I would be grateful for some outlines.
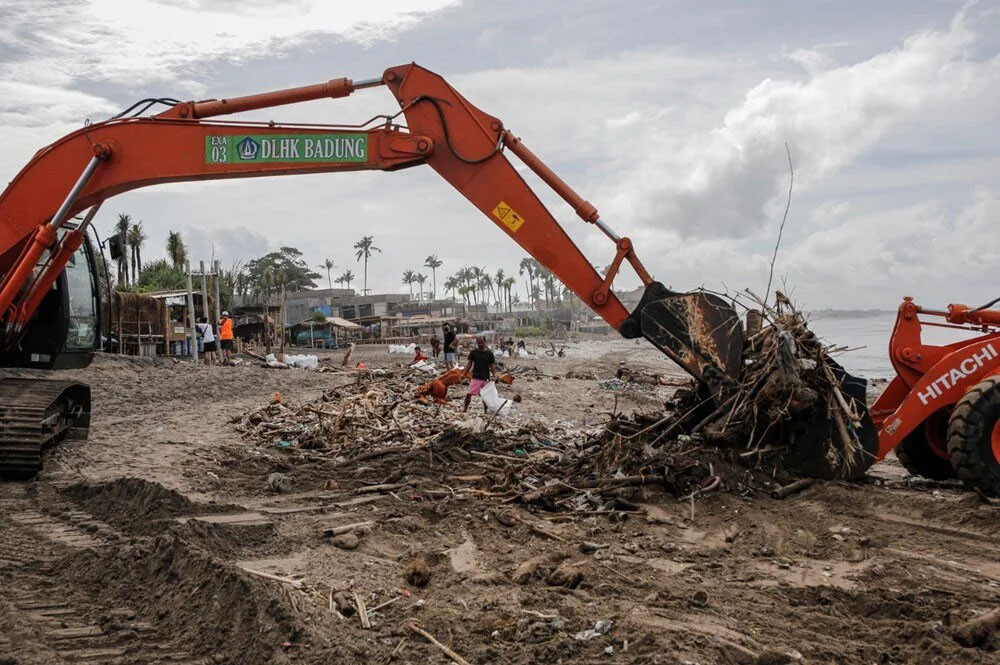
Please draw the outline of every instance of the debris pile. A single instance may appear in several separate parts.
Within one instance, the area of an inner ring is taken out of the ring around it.
[[[739,381],[722,387],[717,396],[692,382],[678,391],[664,413],[610,421],[594,459],[598,472],[646,472],[676,461],[677,454],[699,452],[704,459],[715,454],[778,478],[787,472],[818,477],[858,477],[872,464],[877,446],[876,434],[864,405],[866,382],[849,376],[829,355],[842,349],[828,347],[808,329],[803,315],[784,300],[776,309],[764,307],[766,324],[746,341],[745,360]]]
[[[539,504],[550,510],[603,513],[635,510],[636,496],[653,487],[685,501],[718,489],[744,494],[771,490],[798,475],[849,476],[868,467],[870,422],[855,389],[820,340],[808,330],[802,314],[786,306],[783,311],[766,309],[768,324],[749,338],[747,359],[739,380],[715,397],[692,381],[677,390],[664,409],[651,414],[615,415],[597,427],[566,427],[557,422],[503,417],[506,413],[462,413],[442,395],[427,390],[426,374],[411,370],[382,375],[361,371],[353,383],[330,390],[313,402],[292,405],[277,395],[268,404],[238,416],[233,422],[248,443],[289,449],[292,454],[324,455],[357,484],[350,492],[402,490],[426,497],[488,496],[500,501]],[[512,367],[507,375],[529,380],[542,374],[536,368]]]
[[[711,469],[698,449],[683,451],[685,443],[675,440],[676,454],[669,458],[659,455],[656,461],[630,457],[609,465],[607,444],[628,426],[621,418],[602,426],[587,428],[571,427],[559,421],[518,423],[498,415],[464,414],[451,405],[415,401],[421,377],[411,372],[390,378],[364,375],[352,384],[329,391],[313,402],[292,405],[276,394],[267,405],[247,411],[232,421],[245,440],[254,445],[282,448],[292,455],[320,455],[333,460],[338,478],[349,477],[359,485],[346,491],[351,494],[405,490],[415,497],[440,498],[464,496],[490,496],[500,501],[541,504],[549,509],[594,513],[636,510],[629,499],[641,486],[658,486],[680,496],[699,488]]]

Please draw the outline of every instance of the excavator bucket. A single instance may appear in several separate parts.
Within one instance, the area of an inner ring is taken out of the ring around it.
[[[645,337],[701,383],[716,405],[722,404],[739,390],[744,366],[744,334],[741,321],[731,304],[717,295],[701,291],[683,293],[673,292],[657,282],[651,282],[639,304],[619,329],[626,338]],[[823,403],[785,420],[768,434],[790,446],[784,462],[790,470],[806,475],[824,478],[856,478],[864,474],[874,461],[877,450],[877,434],[866,405],[866,380],[851,375],[829,358],[825,358],[842,394],[858,417],[856,422],[849,425],[848,436],[855,444],[846,448],[842,443],[844,438],[830,410]]]
[[[702,291],[683,293],[673,292],[656,281],[648,285],[638,306],[621,327],[622,335],[628,338],[644,337],[707,387],[717,400],[738,381],[742,365],[744,336],[741,322],[733,307],[721,297]]]

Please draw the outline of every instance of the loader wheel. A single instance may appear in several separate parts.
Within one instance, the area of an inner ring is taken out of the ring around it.
[[[950,418],[948,432],[948,449],[952,464],[959,478],[968,486],[994,496],[1000,496],[1000,376],[994,376],[983,380],[965,394],[956,406]]]
[[[945,446],[941,444],[942,455],[935,452],[935,440],[943,444],[948,421],[941,422],[946,416],[932,417],[908,435],[904,439],[895,449],[895,455],[900,463],[910,474],[933,480],[947,480],[956,478],[957,474],[950,460],[946,455]]]

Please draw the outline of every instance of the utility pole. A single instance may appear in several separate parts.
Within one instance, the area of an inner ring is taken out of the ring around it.
[[[214,263],[215,290],[215,318],[216,324],[221,319],[220,288],[220,279],[221,273],[219,260],[215,260]]]
[[[286,296],[284,279],[282,280],[280,300],[279,311],[279,316],[281,328],[281,337],[278,360],[284,363],[285,331],[285,310]]]
[[[205,269],[204,261],[200,261],[199,264],[201,275],[201,287],[203,302],[203,317],[207,320],[209,316],[208,284],[207,283],[208,278]]]
[[[190,346],[191,356],[194,361],[198,361],[198,355],[197,336],[195,322],[195,311],[193,297],[193,287],[191,270],[189,261],[185,261],[185,265],[187,289],[187,312],[189,323]]]

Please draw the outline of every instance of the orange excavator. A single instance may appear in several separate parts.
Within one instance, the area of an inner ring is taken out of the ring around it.
[[[362,170],[392,171],[425,164],[434,169],[515,242],[547,268],[622,335],[632,338],[645,336],[714,393],[739,373],[743,341],[741,323],[726,301],[709,293],[674,293],[653,280],[635,254],[630,239],[618,236],[600,217],[595,207],[577,194],[495,117],[480,111],[439,76],[413,63],[388,69],[378,78],[354,81],[344,78],[314,85],[230,99],[182,102],[171,99],[145,99],[112,119],[87,125],[40,150],[0,195],[0,362],[8,366],[40,368],[86,367],[100,339],[100,306],[96,256],[86,232],[104,199],[135,188],[169,182]],[[42,451],[63,436],[86,433],[90,409],[89,387],[78,383],[8,379],[0,383],[0,473],[34,473],[40,468]],[[293,124],[226,121],[219,116],[317,99],[346,97],[357,90],[386,86],[397,99],[400,111],[357,125]],[[513,154],[570,205],[584,221],[595,225],[615,244],[616,254],[606,275],[600,276],[508,160]],[[638,309],[628,313],[610,287],[623,262],[628,261],[647,288]],[[160,104],[168,107],[155,115],[144,115]]]
[[[172,99],[144,99],[110,120],[87,125],[39,151],[0,196],[0,363],[13,367],[68,368],[87,366],[101,337],[98,259],[86,232],[104,200],[138,187],[170,182],[361,170],[393,171],[426,164],[452,185],[504,233],[558,277],[577,296],[626,338],[645,338],[696,379],[705,398],[722,404],[739,380],[744,364],[744,334],[740,319],[727,300],[705,291],[673,292],[652,278],[636,255],[630,240],[615,233],[590,202],[584,200],[527,148],[499,119],[479,110],[438,75],[413,63],[389,68],[380,77],[362,80],[338,79],[314,85],[235,98],[184,102]],[[0,474],[33,474],[40,468],[43,449],[65,436],[85,436],[89,423],[90,387],[76,382],[6,379],[0,382]],[[399,103],[399,111],[358,125],[233,122],[220,116],[325,98],[336,98],[384,85]],[[614,259],[602,278],[510,162],[511,154],[529,168],[585,221],[596,226],[616,247]],[[861,475],[875,459],[876,432],[865,406],[865,382],[840,371],[842,393],[855,405],[862,431],[856,433],[870,453],[846,472]],[[638,306],[629,313],[610,286],[626,260],[646,287]],[[831,438],[833,424],[821,419],[809,429],[813,436]],[[812,468],[820,475],[844,474],[844,469],[818,461]],[[903,396],[912,384],[893,382],[892,395]],[[147,112],[161,104],[168,108],[151,116]],[[896,421],[888,418],[882,434]]]

